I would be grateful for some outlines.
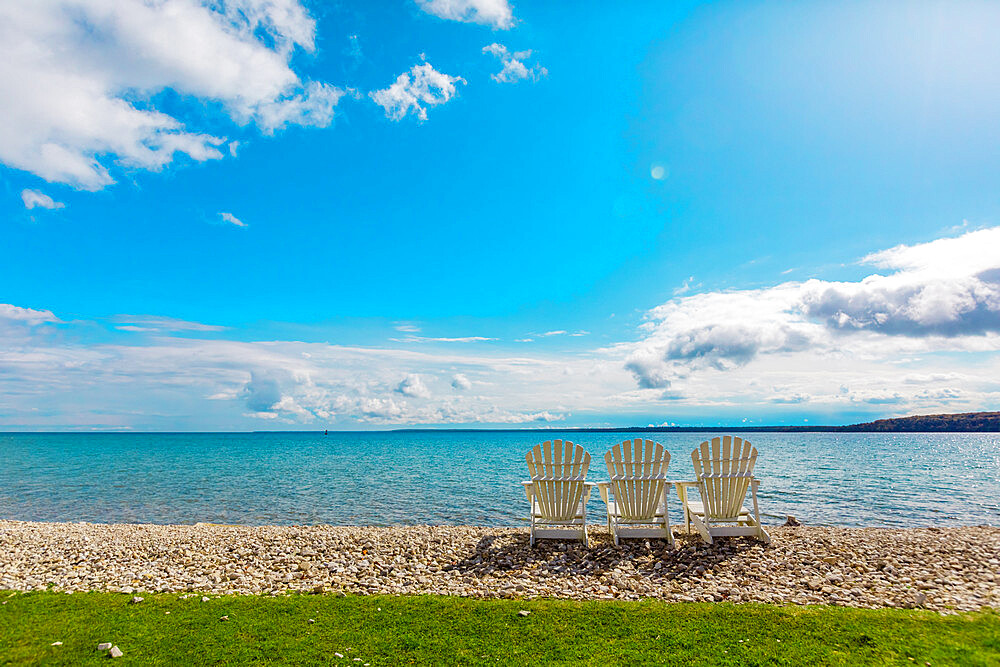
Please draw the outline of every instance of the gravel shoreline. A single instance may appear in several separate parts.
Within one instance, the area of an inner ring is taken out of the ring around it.
[[[544,541],[530,548],[526,528],[490,528],[455,526],[404,527],[157,525],[22,522],[0,520],[0,590],[118,591],[128,593],[160,591],[205,594],[281,594],[291,591],[345,594],[434,594],[489,598],[494,597],[600,599],[656,598],[671,601],[715,601],[845,605],[855,607],[921,607],[947,612],[1000,607],[1000,528],[983,526],[915,529],[791,527],[768,528],[774,541],[768,546],[746,538],[723,539],[708,547],[692,535],[679,535],[676,550],[659,541],[630,540],[615,548],[605,528],[592,528],[590,549],[574,542]]]

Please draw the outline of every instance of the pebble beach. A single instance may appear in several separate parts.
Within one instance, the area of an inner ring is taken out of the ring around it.
[[[1000,527],[894,528],[771,527],[772,544],[744,538],[722,539],[706,546],[694,535],[679,534],[673,549],[661,541],[629,540],[616,548],[603,527],[592,527],[589,547],[570,541],[542,541],[530,548],[526,529],[449,526],[383,527],[310,526],[257,526],[48,523],[0,520],[0,590],[21,591],[52,589],[69,593],[94,590],[139,594],[143,592],[178,592],[197,595],[243,594],[278,595],[293,592],[325,594],[433,594],[481,598],[658,599],[677,602],[712,601],[842,605],[862,608],[919,607],[945,612],[968,611],[1000,606]]]

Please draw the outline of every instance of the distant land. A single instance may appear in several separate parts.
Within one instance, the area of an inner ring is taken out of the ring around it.
[[[606,428],[557,428],[519,429],[397,429],[404,432],[419,431],[527,431],[592,432],[713,432],[725,431],[742,432],[1000,432],[1000,412],[974,412],[969,413],[922,415],[877,420],[872,422],[837,426],[815,425],[733,426],[669,426]]]

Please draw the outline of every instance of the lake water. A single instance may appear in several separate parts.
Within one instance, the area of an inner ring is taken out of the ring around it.
[[[413,524],[522,525],[527,505],[520,482],[526,477],[525,452],[536,443],[561,434],[514,433],[380,432],[374,433],[132,434],[0,434],[0,518],[51,521],[174,523],[387,525]],[[780,523],[791,513],[808,525],[897,526],[1000,524],[1000,434],[909,434],[757,433],[746,435],[759,450],[760,505],[768,523]],[[642,435],[662,443],[672,454],[669,477],[683,481],[692,478],[691,450],[713,433],[661,433]],[[593,458],[588,480],[607,480],[602,454],[615,443],[633,436],[623,433],[577,433],[564,436],[584,446]],[[601,524],[604,508],[595,490],[590,507],[591,521]],[[673,520],[681,516],[675,496],[671,496]]]

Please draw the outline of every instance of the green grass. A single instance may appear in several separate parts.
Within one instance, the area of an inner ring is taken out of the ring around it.
[[[610,664],[664,662],[695,665],[912,664],[1000,665],[1000,614],[993,612],[944,616],[921,610],[866,610],[831,607],[780,607],[763,605],[671,604],[658,602],[473,600],[441,597],[348,597],[300,595],[285,597],[224,597],[203,602],[200,596],[182,599],[177,595],[146,594],[143,602],[132,606],[129,595],[100,593],[76,594],[41,592],[12,595],[0,591],[0,663],[82,664],[108,662],[106,655],[95,651],[98,642],[113,641],[126,655],[114,664],[202,664],[331,663],[350,664],[528,664],[546,662]],[[532,611],[526,618],[516,614],[521,608]]]

